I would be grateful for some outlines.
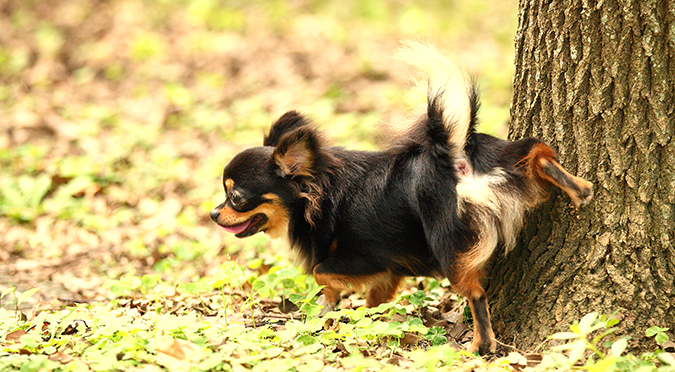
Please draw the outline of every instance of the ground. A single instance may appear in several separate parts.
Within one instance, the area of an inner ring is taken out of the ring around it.
[[[159,365],[167,369],[264,368],[279,369],[279,355],[288,356],[288,368],[299,370],[302,363],[320,368],[374,368],[361,355],[402,367],[450,366],[466,356],[448,357],[471,341],[470,320],[464,318],[462,301],[441,281],[409,278],[397,303],[367,314],[361,292],[346,295],[333,322],[319,324],[307,315],[315,311],[311,296],[317,285],[289,262],[285,244],[259,235],[239,241],[212,224],[207,213],[224,198],[219,174],[229,159],[241,149],[261,144],[263,134],[275,118],[292,109],[307,113],[327,134],[332,143],[356,149],[380,149],[386,135],[383,124],[407,120],[424,101],[424,93],[411,89],[412,69],[393,58],[400,39],[424,39],[449,53],[475,73],[482,92],[481,130],[504,138],[509,105],[517,11],[516,1],[363,1],[109,0],[0,0],[0,232],[0,344],[3,356],[29,355],[1,366],[55,368],[51,362],[97,370]],[[521,369],[542,357],[513,355],[494,368]],[[83,337],[93,345],[90,349],[71,348],[72,337]],[[450,344],[412,359],[411,349],[425,350],[433,344]],[[106,349],[107,340],[117,345],[122,339],[134,344],[124,349]],[[303,306],[302,312],[287,305],[286,297]],[[268,338],[285,347],[259,346]],[[330,353],[314,347],[322,343],[330,346]],[[487,368],[483,361],[473,361],[473,368]],[[504,346],[500,356],[513,350]]]

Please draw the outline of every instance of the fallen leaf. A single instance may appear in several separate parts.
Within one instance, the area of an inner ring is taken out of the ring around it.
[[[412,333],[410,333],[406,332],[404,336],[404,337],[399,340],[401,346],[406,346],[417,345],[419,341],[420,337],[419,336]]]
[[[534,367],[538,365],[542,362],[543,358],[541,354],[527,354],[525,356],[527,360],[527,366],[530,367]]]
[[[189,370],[191,364],[197,362],[201,359],[202,353],[201,348],[193,343],[192,342],[179,339],[173,339],[162,347],[158,349],[157,359],[157,363],[173,371],[183,371]]]
[[[14,343],[19,343],[21,337],[28,334],[26,331],[20,329],[9,333],[5,336],[6,341]]]
[[[526,357],[521,354],[517,352],[510,352],[505,358],[508,360],[509,364],[515,368],[520,369],[524,368],[528,365],[528,361]]]
[[[88,324],[84,320],[80,319],[75,319],[72,323],[67,326],[62,332],[62,335],[72,335],[77,333],[78,331],[83,332],[91,332],[91,329]]]
[[[345,356],[349,355],[349,353],[346,347],[342,342],[338,340],[338,342],[336,346],[336,349],[332,352],[338,352],[338,350],[341,354],[341,357],[345,357]]]
[[[551,370],[556,368],[556,363],[554,359],[549,355],[543,355],[540,363],[539,364],[535,366],[535,371],[546,371]]]
[[[450,311],[452,312],[445,313],[443,316],[445,320],[449,323],[454,324],[460,323],[463,318],[463,314],[457,311]]]
[[[286,314],[299,310],[298,306],[291,302],[290,300],[282,298],[282,301],[279,302],[278,307],[278,308],[282,313]]]
[[[69,363],[75,359],[72,355],[66,354],[60,352],[56,352],[50,355],[49,355],[48,359],[52,361],[59,362],[63,364],[65,364]]]
[[[448,336],[452,337],[457,340],[469,330],[468,326],[466,324],[459,322],[461,323],[456,323],[450,330],[448,333]]]
[[[389,364],[399,366],[403,358],[395,356],[396,357],[392,357],[388,359],[387,358],[386,364]]]

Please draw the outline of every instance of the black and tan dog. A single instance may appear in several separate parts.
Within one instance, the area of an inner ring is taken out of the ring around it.
[[[398,134],[392,146],[381,152],[352,151],[326,146],[319,132],[298,112],[288,112],[274,123],[262,146],[243,151],[228,164],[223,173],[226,201],[211,211],[211,218],[226,230],[241,238],[263,231],[277,237],[287,237],[308,271],[312,271],[318,284],[325,286],[320,302],[325,305],[324,313],[337,305],[342,291],[350,287],[367,287],[367,307],[392,300],[404,276],[446,276],[459,293],[467,298],[474,318],[474,340],[468,349],[482,354],[496,349],[485,292],[481,286],[485,265],[497,247],[513,248],[525,213],[547,198],[549,185],[556,185],[567,193],[577,207],[588,203],[592,196],[592,184],[570,174],[557,162],[554,151],[537,139],[529,138],[511,142],[475,132],[478,103],[475,85],[455,64],[433,48],[410,42],[404,49],[405,58],[421,69],[428,81],[428,103],[425,115]]]

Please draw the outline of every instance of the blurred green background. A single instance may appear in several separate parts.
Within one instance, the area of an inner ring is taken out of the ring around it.
[[[335,144],[357,149],[377,149],[380,124],[405,120],[426,97],[410,89],[410,68],[392,58],[400,39],[426,39],[470,68],[477,76],[482,93],[481,130],[505,137],[513,70],[513,40],[517,24],[516,0],[386,1],[366,0],[314,1],[246,0],[0,0],[0,232],[0,290],[29,279],[35,283],[49,282],[73,292],[95,297],[106,277],[153,272],[178,281],[206,274],[230,254],[245,261],[272,244],[262,234],[240,242],[212,225],[207,212],[222,199],[221,170],[231,157],[244,148],[261,144],[263,131],[286,110],[297,109],[309,114]]]

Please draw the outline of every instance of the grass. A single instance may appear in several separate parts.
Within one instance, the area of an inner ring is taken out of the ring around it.
[[[363,307],[340,309],[319,318],[315,295],[319,289],[311,279],[291,266],[271,266],[262,274],[256,274],[266,264],[260,260],[252,260],[247,267],[231,261],[218,267],[211,276],[201,277],[198,281],[176,285],[164,281],[158,275],[126,276],[112,282],[110,289],[118,297],[114,300],[87,305],[64,306],[59,310],[39,311],[29,320],[18,319],[20,313],[0,309],[0,334],[4,335],[0,369],[7,370],[37,371],[42,370],[94,370],[99,371],[136,369],[201,371],[250,369],[260,371],[379,370],[395,371],[408,370],[426,371],[468,369],[499,371],[529,370],[632,371],[675,371],[673,353],[664,351],[669,340],[665,328],[651,327],[646,334],[656,338],[659,348],[638,357],[626,352],[627,339],[613,337],[618,321],[615,317],[591,313],[569,327],[570,331],[551,335],[543,352],[525,353],[514,350],[500,357],[480,358],[450,343],[444,328],[428,324],[431,318],[423,314],[438,304],[444,293],[443,283],[428,280],[426,290],[408,293],[394,302],[370,309]],[[17,297],[18,305],[37,292],[37,288]]]
[[[461,350],[472,339],[462,312],[465,304],[449,291],[447,282],[412,280],[397,302],[366,310],[358,292],[342,300],[343,309],[316,319],[316,283],[289,263],[284,245],[259,235],[240,241],[219,231],[208,219],[208,211],[223,199],[219,176],[226,161],[243,148],[261,144],[263,130],[287,109],[300,109],[315,119],[335,144],[360,149],[379,149],[380,124],[404,119],[425,97],[409,89],[410,69],[390,58],[400,38],[425,38],[473,68],[483,92],[481,130],[503,137],[508,116],[517,7],[515,1],[345,1],[121,0],[10,1],[0,4],[0,145],[0,359],[0,370],[102,370],[398,370],[545,370],[566,369],[673,370],[667,329],[650,327],[655,352],[637,357],[622,349],[625,342],[609,333],[598,340],[594,338],[614,328],[611,318],[597,315],[582,319],[569,334],[554,335],[544,348],[525,354],[504,345],[499,355],[484,359]]]

